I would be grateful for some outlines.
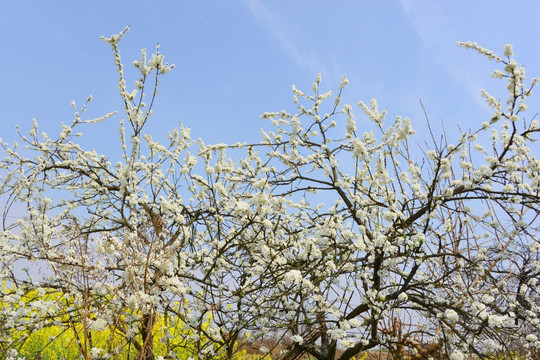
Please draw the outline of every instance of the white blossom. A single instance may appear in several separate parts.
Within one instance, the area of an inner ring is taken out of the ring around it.
[[[302,275],[300,271],[298,270],[289,270],[283,277],[283,279],[286,284],[298,284],[300,283],[302,279]]]

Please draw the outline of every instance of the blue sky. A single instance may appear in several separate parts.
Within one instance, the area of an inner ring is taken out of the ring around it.
[[[497,64],[456,46],[456,41],[475,41],[500,53],[505,43],[513,43],[517,61],[527,67],[529,76],[540,76],[540,39],[537,22],[540,6],[537,1],[451,1],[417,0],[385,1],[259,0],[116,1],[18,0],[3,1],[0,22],[2,85],[0,89],[0,137],[9,142],[15,139],[15,125],[27,132],[36,117],[42,129],[50,133],[58,132],[60,121],[70,123],[72,118],[71,99],[81,105],[90,93],[94,99],[87,114],[98,116],[122,108],[117,92],[115,68],[109,46],[99,40],[99,36],[119,33],[127,24],[132,28],[121,43],[122,56],[127,65],[138,58],[141,48],[153,49],[158,41],[167,61],[177,67],[163,79],[149,131],[158,138],[180,123],[192,128],[192,135],[211,143],[259,140],[259,129],[270,125],[258,117],[265,111],[293,110],[291,84],[308,92],[318,72],[323,79],[321,90],[337,90],[341,75],[346,74],[350,81],[343,100],[354,105],[360,129],[372,128],[355,104],[377,97],[379,107],[388,109],[390,119],[397,115],[411,116],[413,126],[422,133],[426,123],[418,100],[423,100],[432,122],[454,129],[458,123],[464,128],[475,127],[490,117],[490,112],[480,99],[480,89],[484,88],[496,94],[504,94],[505,83],[491,78],[490,74]],[[83,129],[85,144],[107,154],[118,138],[116,127],[118,116],[96,127]],[[537,97],[532,97],[527,116],[532,117],[539,109]]]

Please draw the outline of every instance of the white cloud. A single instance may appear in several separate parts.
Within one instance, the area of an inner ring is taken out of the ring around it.
[[[461,39],[458,30],[460,26],[459,22],[464,19],[456,19],[456,9],[452,8],[452,4],[448,4],[426,0],[399,0],[406,16],[424,45],[425,49],[437,63],[450,74],[459,80],[465,90],[475,101],[480,107],[491,112],[479,93],[482,86],[482,82],[479,75],[484,75],[483,72],[472,64],[467,62],[464,57],[460,56],[459,52],[464,53],[464,50],[457,47],[456,42],[461,41],[475,40],[473,39]]]
[[[317,59],[315,55],[310,55],[306,54],[306,51],[296,44],[293,38],[291,29],[282,21],[276,17],[268,7],[260,0],[245,0],[246,3],[254,16],[272,35],[286,53],[301,67],[307,70],[311,74],[315,74],[321,72],[326,72],[326,67]]]

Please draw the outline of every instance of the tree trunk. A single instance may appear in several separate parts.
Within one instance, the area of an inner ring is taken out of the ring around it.
[[[154,323],[154,319],[153,312],[151,312],[144,315],[142,320],[141,331],[140,330],[142,344],[141,351],[139,355],[139,359],[144,360],[155,360],[153,348],[153,336],[152,332]]]

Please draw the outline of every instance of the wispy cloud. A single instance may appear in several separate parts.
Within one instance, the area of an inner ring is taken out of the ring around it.
[[[449,73],[458,79],[463,87],[482,108],[488,109],[484,100],[480,96],[481,82],[478,76],[475,76],[477,69],[465,70],[471,66],[467,64],[456,55],[459,50],[456,45],[456,41],[461,40],[456,29],[459,25],[456,18],[449,14],[450,10],[445,4],[428,0],[399,0],[406,16],[424,45],[425,48],[436,62]]]
[[[66,37],[64,33],[60,31],[57,27],[41,14],[41,12],[28,2],[24,1],[23,3],[29,11],[33,12],[32,13],[39,22],[52,33],[89,64],[100,70],[104,71],[104,68],[98,64],[95,60],[73,43],[70,39]]]
[[[279,20],[265,4],[259,0],[245,0],[246,3],[254,16],[272,35],[282,48],[298,65],[311,73],[326,72],[326,67],[317,59],[315,55],[309,55],[295,43],[291,35],[292,33],[286,24]]]

